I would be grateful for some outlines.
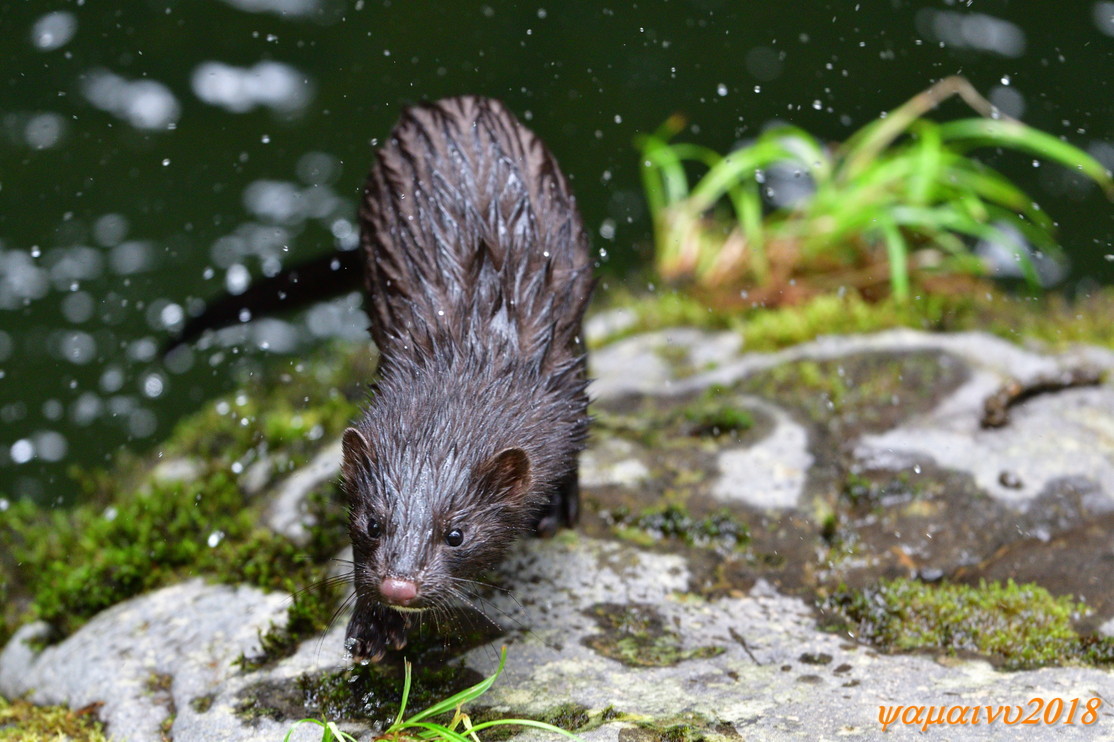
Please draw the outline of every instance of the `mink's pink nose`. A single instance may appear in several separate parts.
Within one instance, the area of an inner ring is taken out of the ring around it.
[[[380,594],[384,600],[390,603],[403,606],[409,605],[417,596],[418,591],[417,586],[413,581],[388,577],[383,580],[379,587]]]

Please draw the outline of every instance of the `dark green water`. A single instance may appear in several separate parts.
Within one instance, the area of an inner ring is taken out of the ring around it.
[[[468,92],[501,97],[543,136],[571,175],[604,270],[613,282],[647,259],[648,228],[630,139],[678,110],[689,114],[693,138],[723,151],[773,120],[790,121],[834,141],[945,75],[962,73],[1004,110],[1090,150],[1109,166],[1114,164],[1114,2],[807,2],[499,3],[306,0],[79,1],[0,4],[0,493],[49,500],[73,494],[64,472],[68,463],[101,463],[123,445],[144,451],[204,399],[232,387],[236,370],[262,363],[261,339],[279,351],[302,352],[326,335],[362,338],[365,321],[354,300],[316,310],[291,327],[271,322],[241,346],[197,353],[170,369],[153,356],[166,322],[234,280],[352,239],[354,204],[374,148],[406,102]],[[1114,282],[1114,209],[1097,194],[1055,167],[988,155],[1061,223],[1061,239],[1072,260],[1068,282],[1084,287]],[[947,104],[944,115],[967,115],[959,104]]]

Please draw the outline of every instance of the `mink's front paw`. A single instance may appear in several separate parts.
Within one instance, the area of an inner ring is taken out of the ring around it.
[[[378,603],[365,606],[357,605],[346,631],[345,647],[356,661],[366,660],[377,662],[381,660],[389,648],[402,649],[406,644],[410,620],[405,614]]]

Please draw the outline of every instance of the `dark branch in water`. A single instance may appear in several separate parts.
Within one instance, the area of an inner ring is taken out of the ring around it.
[[[1094,368],[1081,367],[1065,370],[1057,374],[1043,375],[1027,383],[1014,380],[1010,381],[987,399],[984,404],[984,413],[980,421],[981,427],[985,429],[1003,427],[1009,423],[1009,409],[1040,394],[1059,392],[1070,388],[1100,385],[1104,379],[1104,373]]]
[[[225,294],[207,303],[202,313],[188,319],[181,331],[163,347],[163,356],[180,346],[196,340],[202,333],[245,322],[253,318],[306,307],[360,288],[363,277],[363,256],[360,250],[338,251],[315,257],[272,276],[256,280],[242,293],[237,295]]]

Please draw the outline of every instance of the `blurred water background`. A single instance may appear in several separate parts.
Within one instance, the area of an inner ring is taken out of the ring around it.
[[[607,282],[621,282],[647,262],[649,231],[631,139],[679,110],[692,122],[684,137],[724,151],[777,121],[794,123],[834,142],[944,76],[963,73],[1003,111],[1067,139],[1114,167],[1114,1],[1068,0],[1059,3],[870,0],[862,2],[742,3],[726,0],[489,2],[373,0],[19,0],[0,7],[0,495],[63,503],[74,496],[67,465],[106,463],[121,446],[146,451],[204,400],[233,387],[237,375],[277,354],[294,356],[332,336],[367,343],[358,296],[317,307],[296,319],[262,322],[230,344],[185,354],[167,366],[156,355],[165,334],[201,301],[287,263],[356,241],[355,204],[374,149],[406,103],[468,92],[500,97],[546,140],[572,179]],[[1036,198],[1058,221],[1069,260],[1064,286],[1085,292],[1114,280],[1114,211],[1094,188],[1060,168],[988,153],[987,158]],[[940,116],[969,115],[959,103],[949,103]]]

